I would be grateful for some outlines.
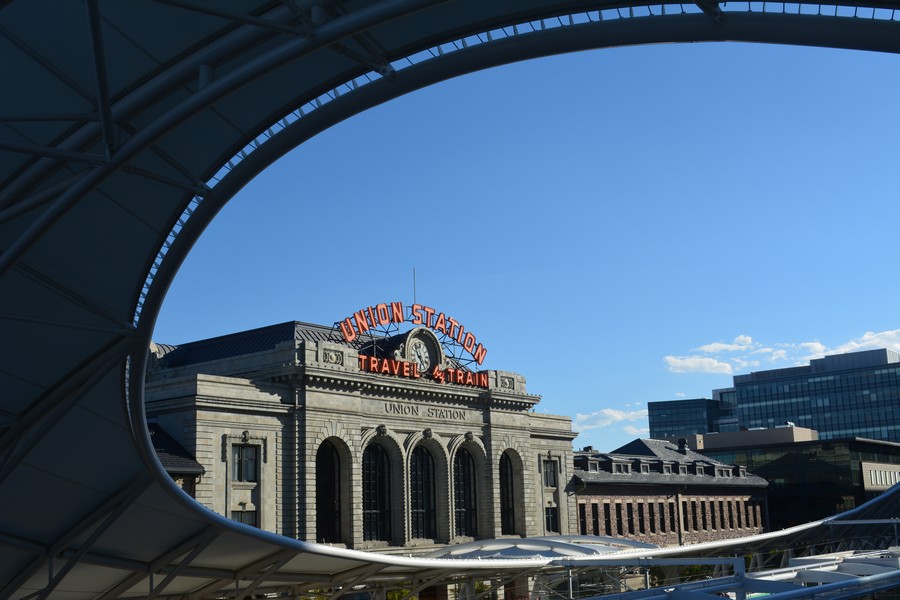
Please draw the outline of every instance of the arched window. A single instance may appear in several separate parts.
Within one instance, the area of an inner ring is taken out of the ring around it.
[[[511,535],[516,533],[516,523],[515,512],[513,466],[508,453],[504,453],[501,457],[500,462],[500,500],[501,522],[501,533],[505,535]]]
[[[363,454],[363,540],[373,540],[390,541],[391,535],[391,495],[390,484],[391,478],[389,457],[382,446],[373,443],[368,446]]]
[[[460,448],[456,454],[454,461],[454,475],[455,529],[457,536],[476,536],[477,530],[476,485],[475,464],[472,456],[466,449]]]
[[[321,543],[333,543],[341,541],[341,521],[340,504],[342,496],[340,483],[341,479],[340,459],[336,446],[327,440],[322,443],[317,452],[316,459],[316,540]]]
[[[424,446],[417,446],[412,453],[410,469],[410,498],[411,532],[412,538],[434,539],[436,535],[436,513],[435,506],[436,496],[434,475],[435,471],[434,460],[430,452]]]

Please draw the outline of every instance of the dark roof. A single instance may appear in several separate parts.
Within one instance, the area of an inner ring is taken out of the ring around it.
[[[202,363],[261,352],[273,349],[279,344],[290,341],[325,341],[354,348],[362,354],[374,354],[380,356],[388,356],[402,343],[406,340],[406,333],[389,334],[379,330],[370,330],[364,335],[360,335],[352,342],[345,342],[339,329],[334,326],[320,325],[297,321],[290,321],[284,323],[272,325],[178,345],[155,343],[151,348],[159,359],[162,367],[173,368]],[[447,352],[446,357],[455,368],[470,370],[465,362]]]
[[[185,448],[155,423],[149,423],[148,428],[153,446],[164,469],[171,475],[202,475],[206,472],[201,464],[195,460]]]
[[[623,455],[635,457],[649,457],[672,462],[705,462],[709,464],[726,466],[725,464],[705,456],[686,447],[682,452],[677,445],[665,440],[645,439],[637,439],[607,454],[612,455]]]
[[[661,485],[733,487],[753,487],[764,488],[769,485],[768,481],[760,476],[749,474],[738,477],[716,477],[708,475],[686,474],[673,473],[667,474],[655,472],[641,473],[633,471],[629,473],[614,473],[606,471],[584,471],[576,468],[574,477],[584,483],[601,484],[642,485]]]
[[[182,344],[175,347],[158,344],[157,345],[168,350],[162,358],[163,364],[169,368],[206,362],[264,351],[273,349],[278,344],[290,341],[325,341],[344,344],[342,337],[333,327],[294,321],[244,331],[208,339]]]
[[[689,474],[656,472],[644,473],[633,471],[626,473],[617,473],[603,470],[597,471],[586,471],[576,468],[576,477],[586,483],[610,483],[634,485],[662,485],[666,484],[693,485],[706,485],[736,487],[765,487],[769,484],[764,478],[751,474],[733,477],[718,477],[707,474],[687,473]],[[665,462],[727,468],[733,471],[733,466],[708,457],[685,447],[681,449],[676,445],[664,440],[644,439],[636,439],[612,452],[606,453],[586,453],[609,462],[630,462],[639,459],[649,462]]]

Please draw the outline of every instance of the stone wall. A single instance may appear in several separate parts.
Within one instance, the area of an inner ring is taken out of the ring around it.
[[[297,343],[292,354],[282,348],[265,354],[271,362],[255,355],[246,360],[260,376],[225,377],[222,372],[248,370],[243,362],[233,357],[205,368],[218,375],[203,375],[204,365],[177,368],[171,373],[154,372],[147,384],[148,415],[193,453],[206,470],[197,487],[197,501],[222,515],[232,516],[242,509],[259,511],[259,526],[270,531],[313,542],[317,540],[316,457],[326,439],[336,450],[340,464],[340,546],[407,553],[475,539],[501,537],[499,468],[501,457],[507,452],[514,464],[515,536],[533,536],[557,533],[546,529],[545,509],[558,510],[557,527],[562,534],[577,533],[576,507],[565,487],[573,468],[571,419],[531,411],[540,398],[526,393],[524,376],[504,371],[488,371],[488,388],[444,383],[362,372],[354,349],[323,341]],[[392,538],[389,542],[363,540],[363,453],[373,442],[383,446],[391,460]],[[437,526],[435,538],[415,539],[410,528],[410,459],[417,446],[424,446],[434,458]],[[454,458],[463,447],[474,459],[477,515],[477,536],[455,535]],[[259,481],[252,484],[234,481],[229,472],[233,445],[250,445],[260,448]],[[558,469],[556,486],[543,486],[542,465],[549,460]]]

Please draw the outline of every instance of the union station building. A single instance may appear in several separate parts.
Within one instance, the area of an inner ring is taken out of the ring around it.
[[[289,322],[175,346],[154,344],[146,380],[146,403],[149,422],[175,439],[202,465],[202,474],[190,483],[196,499],[206,507],[229,518],[298,539],[359,549],[423,553],[438,546],[481,539],[577,533],[576,503],[565,487],[574,476],[571,419],[533,411],[541,397],[527,393],[524,376],[513,372],[480,369],[488,349],[457,320],[427,306],[394,302],[367,307],[330,326]]]

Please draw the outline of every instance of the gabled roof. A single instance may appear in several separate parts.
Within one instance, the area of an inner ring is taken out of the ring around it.
[[[205,473],[203,466],[180,444],[156,423],[148,423],[148,428],[151,441],[162,466],[169,475],[188,475],[199,476]]]
[[[713,465],[727,465],[685,447],[683,451],[676,445],[665,440],[645,439],[637,439],[607,454],[614,455],[623,455],[635,457],[645,457],[674,462],[703,462]]]

